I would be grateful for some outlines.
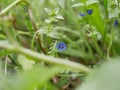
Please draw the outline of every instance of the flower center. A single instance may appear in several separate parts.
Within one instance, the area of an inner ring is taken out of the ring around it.
[[[62,48],[65,46],[61,45],[58,47]]]

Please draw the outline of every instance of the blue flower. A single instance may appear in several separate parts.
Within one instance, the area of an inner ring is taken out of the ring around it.
[[[66,44],[63,42],[59,42],[56,46],[56,48],[60,51],[62,51],[66,49]]]
[[[92,8],[91,10],[90,8],[88,11],[87,9],[87,14],[91,15],[93,12]]]
[[[119,23],[119,21],[117,20],[114,21],[114,26],[117,26]]]
[[[83,13],[78,14],[83,17],[86,15]]]

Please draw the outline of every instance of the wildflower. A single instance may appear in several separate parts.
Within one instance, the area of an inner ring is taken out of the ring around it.
[[[59,42],[56,46],[56,48],[60,51],[62,51],[66,49],[66,44],[63,42]]]
[[[119,21],[117,20],[114,21],[114,26],[117,26],[119,23]]]
[[[86,15],[83,13],[78,14],[83,17]]]
[[[91,15],[93,12],[92,8],[91,10],[90,8],[88,11],[87,9],[87,14]]]

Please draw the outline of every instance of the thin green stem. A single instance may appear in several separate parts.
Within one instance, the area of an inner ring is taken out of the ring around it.
[[[5,61],[5,66],[4,73],[6,76],[7,73],[7,68],[8,62],[7,58],[8,60],[8,56],[7,54]]]
[[[110,59],[110,55],[108,54],[110,54],[110,50],[112,45],[112,37],[111,35],[109,45],[107,51],[107,59],[109,60]]]
[[[104,57],[103,54],[103,53],[98,44],[96,40],[94,40],[95,47],[97,52],[103,57]]]
[[[104,29],[103,38],[103,43],[104,45],[105,41],[107,33],[107,22],[109,14],[108,16],[109,12],[108,14],[108,0],[104,0],[103,2],[104,4],[105,16],[104,20],[105,18],[104,22],[105,21]]]
[[[12,3],[7,7],[0,12],[0,16],[3,16],[4,15],[11,9],[15,6],[19,4],[20,2],[24,2],[28,5],[29,5],[28,1],[24,0],[17,0]]]
[[[119,0],[117,0],[117,4],[118,10],[120,7],[119,3],[120,1]]]
[[[118,11],[120,8],[120,1],[118,0],[117,1],[117,7]],[[120,19],[120,14],[119,17]]]
[[[17,52],[31,58],[38,61],[42,61],[53,64],[62,66],[66,68],[67,69],[72,70],[76,70],[80,72],[82,72],[86,74],[87,74],[91,73],[91,69],[81,64],[76,63],[68,60],[57,58],[45,55],[41,54],[38,53],[25,48],[21,47],[17,45],[12,45],[8,43],[7,43],[4,41],[0,41],[0,47],[5,49]]]
[[[85,38],[83,38],[88,49],[90,53],[90,55],[91,55],[93,60],[91,61],[95,62],[95,59],[92,48],[91,47],[89,44],[89,43],[86,38],[84,34],[83,37]],[[88,23],[91,27],[91,25],[89,23],[89,18],[87,16],[85,19]],[[86,12],[87,8],[86,3],[84,3],[85,7],[84,9]]]
[[[22,1],[23,0],[17,0],[11,4],[3,10],[0,12],[0,16],[4,15],[5,14],[12,8]]]
[[[17,31],[17,35],[16,36],[20,35],[24,35],[32,37],[32,35],[30,33],[22,31]]]
[[[27,0],[17,0],[15,1],[3,10],[0,12],[0,16],[1,16],[5,15],[8,11],[17,5],[22,2],[25,2],[28,6],[28,10],[30,19],[33,26],[35,33],[37,30],[37,26],[36,28],[35,21],[33,15],[31,6]],[[40,41],[38,34],[36,37],[36,38],[39,45],[43,53],[46,54],[46,53],[41,43],[41,39]]]

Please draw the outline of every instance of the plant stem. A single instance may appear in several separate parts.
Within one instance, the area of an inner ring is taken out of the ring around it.
[[[36,27],[34,18],[32,13],[32,9],[30,5],[30,3],[28,8],[30,19],[31,20],[35,33],[37,31],[37,27]],[[37,33],[36,38],[38,43],[40,47],[40,48],[45,55],[46,53],[46,52],[43,47],[41,43],[41,39],[40,41],[39,36]]]
[[[5,68],[4,73],[6,76],[7,72],[7,68],[8,60],[7,62],[8,56],[7,54],[5,62]]]
[[[0,16],[3,16],[4,15],[11,9],[15,6],[19,4],[21,2],[25,2],[28,6],[28,10],[30,19],[33,26],[35,33],[37,30],[37,26],[36,28],[35,21],[33,15],[31,6],[27,0],[17,0],[15,1],[3,10],[0,12]],[[41,41],[38,36],[37,34],[36,38],[39,45],[43,53],[46,54],[46,53],[43,47],[42,46]]]
[[[101,57],[104,57],[103,53],[98,44],[96,40],[94,40],[94,44],[97,52],[98,52]]]
[[[4,41],[0,41],[0,47],[5,49],[17,52],[31,58],[32,59],[36,60],[37,61],[42,61],[53,64],[62,66],[66,68],[67,69],[72,70],[76,70],[80,72],[82,72],[86,74],[87,74],[91,73],[91,69],[81,64],[76,63],[68,60],[57,58],[41,54],[38,53],[25,48],[21,47],[17,45],[12,44],[14,45],[12,45],[8,43],[7,43]]]
[[[107,51],[107,59],[110,60],[110,51],[112,44],[112,35],[110,38],[109,45]]]
[[[11,4],[3,10],[0,12],[0,16],[3,16],[5,14],[12,8],[21,2],[23,0],[17,0]]]

